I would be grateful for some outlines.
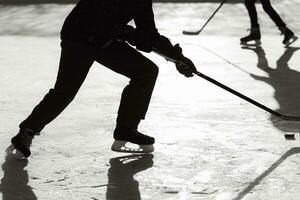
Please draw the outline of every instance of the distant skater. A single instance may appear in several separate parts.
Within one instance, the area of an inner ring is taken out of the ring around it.
[[[187,77],[191,77],[196,70],[193,62],[182,54],[182,50],[179,44],[173,45],[166,36],[160,35],[156,27],[152,7],[152,0],[80,0],[65,20],[61,32],[61,54],[58,74],[56,82],[53,88],[49,91],[38,105],[34,108],[32,112],[19,126],[20,129],[17,135],[11,139],[13,146],[27,158],[31,155],[30,147],[34,136],[39,134],[42,129],[59,115],[68,105],[74,98],[85,79],[92,64],[95,61],[119,74],[129,77],[130,81],[123,91],[116,121],[116,126],[113,134],[114,142],[111,148],[115,151],[138,153],[148,153],[153,151],[154,138],[138,132],[138,126],[141,120],[144,119],[146,114],[158,73],[158,67],[151,61],[140,53],[138,50],[146,52],[154,52],[175,63],[176,68],[179,72]],[[130,148],[124,145],[128,142],[138,144],[139,148]],[[129,26],[128,23],[134,19],[135,27]]]
[[[264,10],[269,16],[276,25],[280,31],[283,36],[284,34],[283,44],[288,45],[289,45],[294,42],[297,38],[292,31],[288,28],[287,27],[285,23],[274,9],[271,4],[270,0],[260,0]],[[256,10],[255,4],[256,0],[244,0],[244,2],[249,14],[251,25],[250,33],[248,36],[241,38],[241,42],[242,44],[246,43],[250,41],[256,41],[259,45],[260,43],[261,35],[260,31],[260,27],[258,23],[257,11]]]

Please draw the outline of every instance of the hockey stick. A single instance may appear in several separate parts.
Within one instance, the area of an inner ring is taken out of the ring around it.
[[[214,84],[231,93],[243,99],[260,108],[266,111],[283,120],[294,121],[300,121],[300,117],[294,116],[290,116],[279,113],[265,106],[250,98],[234,90],[219,82],[197,71],[193,73],[194,74]]]
[[[214,84],[231,93],[241,98],[258,107],[266,111],[283,120],[292,121],[300,121],[300,117],[296,116],[290,116],[279,113],[271,109],[244,95],[238,92],[219,82],[197,71],[194,71],[193,73],[198,76]],[[166,53],[161,52],[157,49],[153,48],[153,52],[154,52],[159,55],[160,55],[169,61],[176,63],[177,61],[177,59],[176,59],[170,55],[164,54]]]
[[[183,34],[188,35],[199,35],[205,27],[214,16],[224,4],[226,1],[227,0],[223,0],[222,2],[212,15],[206,22],[203,26],[199,31],[185,31],[184,29]]]

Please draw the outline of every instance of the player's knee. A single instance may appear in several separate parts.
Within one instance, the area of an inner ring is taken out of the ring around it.
[[[149,65],[148,66],[146,69],[146,71],[145,76],[148,77],[153,80],[156,80],[157,77],[159,72],[159,68],[154,64],[153,63]]]
[[[154,65],[153,64],[151,73],[153,77],[157,78],[158,74],[159,74],[159,70],[158,66]]]

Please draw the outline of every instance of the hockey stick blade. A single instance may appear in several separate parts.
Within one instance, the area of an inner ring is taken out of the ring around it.
[[[283,120],[290,121],[300,121],[300,117],[296,116],[292,116],[284,115],[273,110],[252,99],[242,94],[215,80],[197,71],[193,73],[194,74],[210,82],[233,94],[258,107]]]
[[[211,20],[219,10],[224,4],[227,0],[223,0],[216,10],[214,12],[202,27],[199,31],[183,31],[182,33],[186,35],[199,35],[206,26]]]
[[[198,31],[185,31],[185,29],[182,33],[185,35],[198,35],[201,31],[202,30]]]

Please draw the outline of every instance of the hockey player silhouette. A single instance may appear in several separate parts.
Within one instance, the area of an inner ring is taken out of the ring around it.
[[[271,4],[270,0],[260,0],[264,10],[269,16],[276,25],[280,31],[283,36],[284,34],[283,44],[287,45],[287,46],[294,42],[297,38],[294,34],[286,25],[278,14],[274,9]],[[244,0],[246,8],[247,8],[249,15],[251,23],[251,26],[250,33],[248,36],[241,38],[241,44],[245,44],[250,41],[254,41],[258,44],[260,44],[261,35],[260,31],[260,27],[258,21],[257,13],[255,5],[256,0]]]
[[[144,119],[146,114],[158,73],[158,68],[154,63],[144,56],[137,50],[148,52],[154,51],[169,60],[174,62],[178,71],[187,77],[191,77],[196,70],[194,65],[191,60],[187,58],[182,54],[182,50],[178,44],[173,46],[169,39],[159,33],[155,25],[154,17],[151,0],[80,0],[67,17],[63,25],[61,33],[61,54],[58,74],[56,82],[53,89],[48,92],[40,103],[34,108],[32,112],[20,125],[20,131],[11,141],[14,147],[23,154],[26,158],[30,156],[30,146],[35,135],[38,135],[43,128],[60,114],[68,105],[72,101],[85,79],[92,64],[95,61],[112,70],[129,78],[131,82],[124,88],[118,112],[116,127],[113,134],[115,140],[112,146],[112,150],[124,152],[148,153],[153,151],[154,138],[143,134],[138,131],[138,127],[140,120]],[[138,144],[138,148],[129,148],[124,145],[128,142]],[[134,20],[135,28],[126,24]]]

